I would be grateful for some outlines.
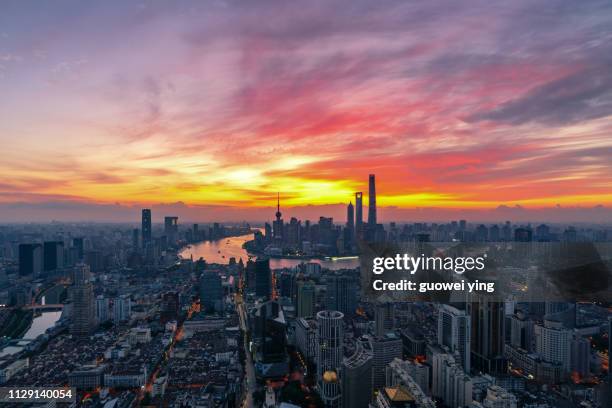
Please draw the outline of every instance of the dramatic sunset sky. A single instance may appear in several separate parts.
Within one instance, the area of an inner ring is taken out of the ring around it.
[[[416,209],[438,215],[460,210],[474,215],[501,208],[548,213],[541,209],[587,220],[610,221],[612,202],[612,3],[608,1],[398,1],[326,0],[295,3],[283,1],[200,1],[196,2],[102,1],[2,1],[0,12],[0,220],[113,219],[122,212],[130,217],[143,205],[200,218],[249,219],[273,204],[279,190],[287,214],[328,209],[338,215],[339,203],[348,203],[354,191],[367,191],[367,173],[376,173],[379,205],[410,217]]]

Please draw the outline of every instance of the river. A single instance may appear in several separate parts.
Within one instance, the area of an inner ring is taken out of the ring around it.
[[[61,311],[48,311],[42,313],[34,318],[28,331],[21,337],[25,341],[17,343],[19,344],[8,346],[0,350],[0,357],[17,353],[22,350],[24,346],[28,344],[29,341],[33,340],[42,334],[44,334],[47,329],[53,327],[60,318],[62,313]]]
[[[242,246],[245,242],[253,239],[253,233],[239,236],[226,238],[214,241],[206,241],[191,245],[182,250],[179,255],[183,258],[187,259],[193,256],[194,261],[202,257],[206,262],[211,263],[227,264],[232,256],[238,261],[241,257],[245,263],[249,258],[249,254]],[[271,269],[292,268],[302,263],[309,262],[319,263],[324,268],[333,270],[347,268],[355,268],[359,266],[359,258],[353,258],[321,259],[282,259],[270,258],[270,265]]]

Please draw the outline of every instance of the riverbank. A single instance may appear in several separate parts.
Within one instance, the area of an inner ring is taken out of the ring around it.
[[[34,315],[32,310],[13,309],[6,322],[0,330],[0,337],[7,337],[13,339],[18,339],[23,337],[23,336],[30,328],[34,319]]]
[[[248,259],[258,255],[248,251],[244,248],[244,244],[253,239],[253,234],[245,234],[245,235],[227,238],[221,240],[204,242],[187,246],[178,254],[181,259],[190,259],[192,256],[194,260],[202,258],[208,263],[227,264],[232,257],[237,261],[241,259],[246,263]],[[322,268],[333,270],[342,269],[353,269],[359,267],[359,261],[358,257],[342,258],[333,258],[311,258],[307,259],[303,258],[292,259],[270,258],[270,268],[274,270],[289,268],[293,268],[305,262],[312,262],[320,264]]]
[[[358,259],[359,255],[355,254],[353,255],[337,256],[315,255],[298,255],[284,254],[280,255],[276,254],[267,254],[264,252],[255,248],[254,247],[254,240],[250,240],[243,243],[243,247],[248,254],[254,256],[264,256],[272,259],[301,260],[307,261],[312,260],[330,261],[343,260]]]
[[[274,259],[302,260],[310,260],[317,259],[322,260],[330,258],[328,257],[313,255],[295,255],[285,254],[281,255],[273,254],[267,254],[254,248],[254,240],[250,240],[243,243],[242,247],[248,254],[256,257],[259,256],[263,256]]]

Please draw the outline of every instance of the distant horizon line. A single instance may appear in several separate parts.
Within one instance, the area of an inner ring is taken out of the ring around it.
[[[60,222],[67,223],[136,223],[140,221],[142,209],[151,209],[154,222],[162,222],[164,216],[178,216],[181,222],[214,222],[237,223],[242,222],[263,223],[274,219],[275,206],[250,207],[208,204],[187,204],[183,202],[148,204],[106,204],[78,201],[47,201],[35,203],[0,203],[0,223],[23,224]],[[443,222],[464,219],[474,222],[525,222],[608,224],[612,223],[612,206],[603,204],[593,205],[584,205],[576,204],[572,206],[555,205],[546,207],[533,207],[521,205],[500,204],[494,207],[481,208],[451,207],[405,207],[377,205],[378,219],[388,222]],[[285,220],[294,218],[316,222],[321,216],[334,218],[335,222],[341,224],[345,222],[348,202],[333,204],[314,204],[280,207]],[[369,207],[363,205],[365,216]]]

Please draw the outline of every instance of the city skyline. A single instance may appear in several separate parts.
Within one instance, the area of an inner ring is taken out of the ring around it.
[[[6,102],[0,110],[0,141],[5,147],[0,165],[0,221],[72,220],[123,221],[136,218],[141,207],[152,207],[159,216],[164,208],[186,220],[266,220],[280,190],[285,212],[303,219],[308,212],[340,217],[355,191],[367,192],[367,174],[378,175],[377,201],[381,221],[457,219],[461,213],[474,220],[611,221],[612,217],[611,116],[610,41],[611,5],[601,1],[583,5],[561,1],[551,3],[517,2],[499,7],[482,1],[467,5],[391,2],[379,5],[357,2],[314,2],[303,8],[303,16],[273,2],[253,6],[230,3],[165,5],[52,3],[34,10],[19,2],[7,4],[0,20],[0,81]]]

